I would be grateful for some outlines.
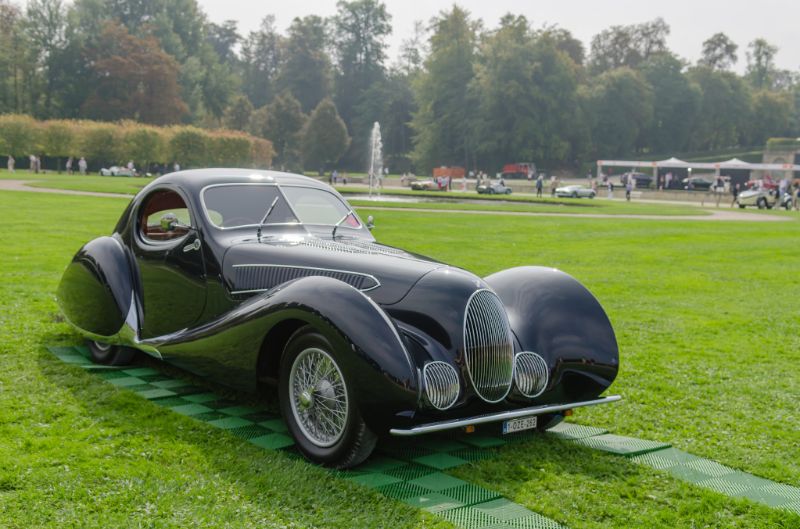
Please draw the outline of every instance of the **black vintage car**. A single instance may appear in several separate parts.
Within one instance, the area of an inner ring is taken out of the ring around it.
[[[327,185],[303,176],[263,171],[208,169],[167,174],[150,183],[130,202],[111,235],[97,238],[80,249],[66,269],[57,294],[64,316],[88,338],[95,362],[126,364],[138,350],[210,379],[246,391],[277,385],[281,410],[300,449],[312,461],[344,468],[366,459],[380,435],[408,436],[498,422],[505,432],[553,427],[572,408],[615,401],[619,396],[600,397],[618,374],[618,350],[611,324],[597,300],[573,278],[552,268],[524,267],[509,269],[481,279],[470,272],[376,242],[368,228],[338,193]]]

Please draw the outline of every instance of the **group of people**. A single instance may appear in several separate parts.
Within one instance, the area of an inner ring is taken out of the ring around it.
[[[37,174],[43,172],[41,157],[31,154],[29,157],[29,172]],[[81,157],[76,164],[81,175],[86,174],[88,165],[84,157]],[[16,159],[12,156],[8,156],[7,163],[7,168],[9,172],[15,172],[16,168]],[[74,162],[72,157],[69,157],[65,164],[65,169],[68,174],[73,174]]]

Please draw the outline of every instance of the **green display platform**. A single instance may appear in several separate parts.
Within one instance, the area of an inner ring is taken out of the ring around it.
[[[558,523],[501,497],[496,493],[446,474],[446,470],[493,456],[495,448],[526,440],[536,433],[525,432],[508,436],[480,434],[425,436],[412,441],[396,439],[381,443],[373,457],[357,468],[338,473],[344,478],[398,500],[440,516],[465,529],[540,528],[561,528]],[[132,391],[156,404],[222,429],[261,448],[292,450],[294,443],[280,417],[266,410],[242,405],[178,378],[167,376],[150,367],[128,367],[112,368],[93,364],[85,347],[48,347],[48,350],[65,362],[88,370],[115,386]],[[669,444],[614,435],[603,429],[568,423],[563,423],[548,431],[549,435],[587,447],[628,458],[633,462],[666,472],[677,478],[731,497],[745,498],[764,505],[800,514],[800,488],[767,480],[673,448]]]

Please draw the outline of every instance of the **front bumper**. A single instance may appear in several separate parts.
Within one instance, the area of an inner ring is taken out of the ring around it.
[[[459,419],[448,420],[429,423],[416,426],[406,429],[394,428],[390,430],[390,434],[396,436],[414,436],[470,426],[550,413],[559,412],[575,408],[609,403],[618,401],[622,398],[618,394],[593,400],[561,404],[550,404],[494,413]]]

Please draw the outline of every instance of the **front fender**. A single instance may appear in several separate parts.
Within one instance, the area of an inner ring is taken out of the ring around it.
[[[312,325],[329,339],[339,354],[340,366],[357,397],[361,411],[369,424],[384,424],[396,412],[416,409],[419,399],[419,377],[395,325],[375,302],[352,286],[332,278],[313,276],[292,281],[250,299],[213,321],[197,328],[141,343],[157,348],[164,358],[199,372],[220,368],[226,373],[217,372],[214,378],[227,378],[224,382],[248,390],[254,389],[256,381],[256,367],[264,338],[275,325],[287,320],[301,321]],[[282,347],[268,350],[270,355],[282,355]]]
[[[617,374],[619,365],[618,347],[612,326],[600,303],[583,285],[567,274],[551,268],[537,267],[517,267],[490,275],[484,279],[499,296],[505,305],[511,327],[523,350],[535,352],[541,355],[549,365],[551,377],[547,392],[542,395],[542,401],[563,402],[586,400],[596,397],[611,385]]]

